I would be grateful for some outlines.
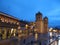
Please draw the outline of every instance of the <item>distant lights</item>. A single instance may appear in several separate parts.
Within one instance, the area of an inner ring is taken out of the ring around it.
[[[22,33],[22,30],[20,30],[20,33]]]
[[[56,30],[53,30],[53,32],[56,32]]]
[[[52,32],[50,32],[50,37],[52,37]]]
[[[27,30],[28,26],[28,25],[26,24],[25,26]]]
[[[39,39],[38,38],[38,34],[36,32],[35,36],[35,40]]]
[[[18,29],[22,28],[20,27],[19,25]]]
[[[35,32],[38,30],[34,29]]]
[[[13,27],[11,30],[11,34],[13,31]]]
[[[52,31],[53,28],[50,28],[49,31]]]

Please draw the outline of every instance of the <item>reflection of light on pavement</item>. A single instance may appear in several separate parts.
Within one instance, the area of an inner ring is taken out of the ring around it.
[[[50,37],[52,37],[52,32],[50,32]]]
[[[60,39],[58,42],[58,45],[60,45]]]
[[[57,45],[57,43],[59,42],[55,41],[55,45]]]
[[[15,37],[15,32],[14,35]]]
[[[50,42],[54,41],[52,40],[54,39],[50,39]]]
[[[35,35],[35,39],[37,40],[38,36],[37,32]]]
[[[49,32],[52,31],[53,28],[51,28],[50,27]]]

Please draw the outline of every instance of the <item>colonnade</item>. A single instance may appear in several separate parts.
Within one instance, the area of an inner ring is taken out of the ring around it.
[[[18,29],[10,28],[0,27],[0,39],[5,39],[10,38],[14,36],[16,36],[17,32],[16,30]]]

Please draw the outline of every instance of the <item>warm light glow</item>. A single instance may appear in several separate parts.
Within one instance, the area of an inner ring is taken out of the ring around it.
[[[35,23],[33,23],[33,26],[35,26]]]
[[[50,28],[49,31],[52,31],[53,28]]]
[[[22,28],[20,27],[19,25],[18,29]]]
[[[57,43],[59,42],[55,41],[55,45],[57,45]]]
[[[26,28],[27,30],[28,26],[26,23]]]
[[[60,39],[58,42],[58,45],[60,45]]]
[[[11,30],[11,33],[13,33],[13,27]]]
[[[19,34],[18,37],[20,38],[22,35]]]
[[[38,30],[34,29],[35,32]]]
[[[22,30],[20,30],[20,33],[22,33]]]
[[[53,32],[56,32],[56,30],[53,30]]]
[[[14,33],[16,33],[16,29],[14,29]]]
[[[19,25],[19,22],[17,22],[17,25]]]
[[[4,18],[1,18],[1,21],[4,22]]]
[[[16,36],[15,32],[14,35],[15,36]]]
[[[33,25],[32,24],[31,29],[33,29]]]
[[[50,36],[52,37],[52,32],[50,32]]]
[[[36,32],[35,36],[35,40],[39,39],[38,38],[38,34]]]

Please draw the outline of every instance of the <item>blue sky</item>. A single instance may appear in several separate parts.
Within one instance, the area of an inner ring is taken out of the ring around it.
[[[39,10],[43,15],[43,17],[46,16],[49,18],[49,25],[52,26],[57,26],[58,25],[59,27],[60,23],[60,0],[0,0],[0,11],[1,11],[14,16],[20,19],[31,21],[35,21],[35,15]]]

